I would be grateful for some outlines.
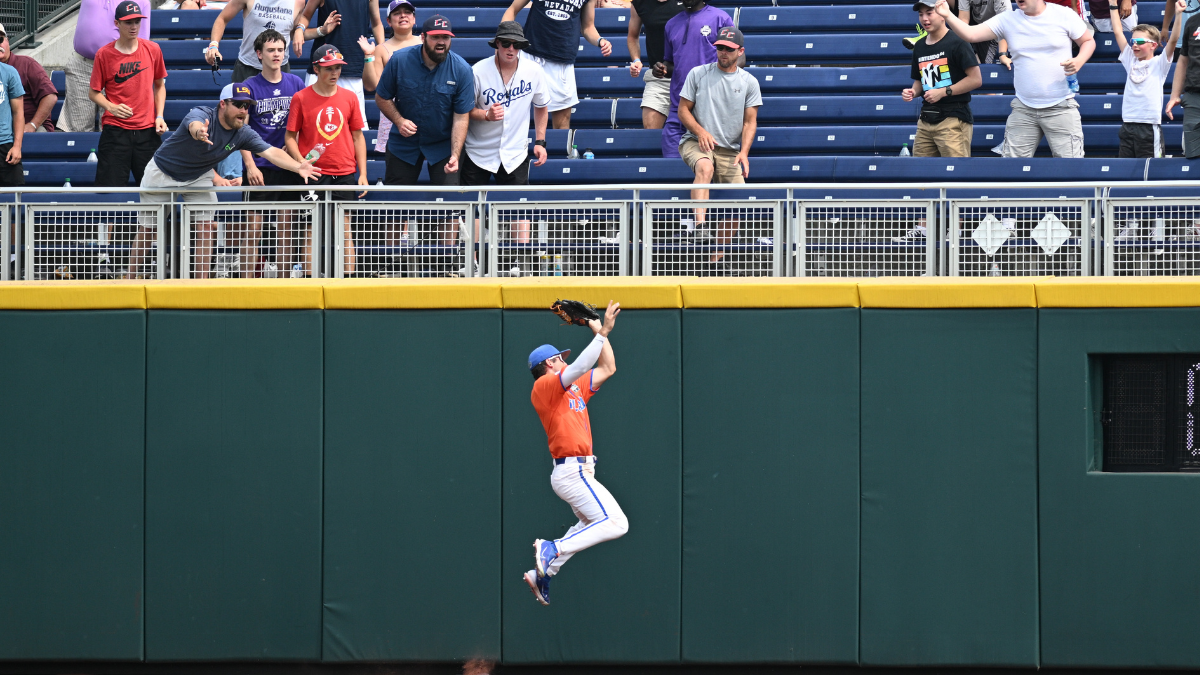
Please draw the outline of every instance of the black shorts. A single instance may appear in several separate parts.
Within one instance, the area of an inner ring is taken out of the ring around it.
[[[234,64],[231,78],[231,82],[236,83],[242,82],[256,75],[261,74],[261,70],[245,64],[238,59]],[[283,64],[280,71],[290,73],[290,64]]]
[[[124,129],[110,124],[105,124],[102,129],[96,151],[98,160],[94,187],[125,187],[129,185],[129,173],[133,173],[134,185],[140,185],[146,167],[161,144],[161,138],[154,128],[135,130]]]
[[[10,187],[21,186],[25,184],[23,163],[9,164],[6,159],[9,151],[13,148],[13,142],[0,144],[0,187]]]
[[[464,150],[460,164],[461,184],[468,186],[480,186],[489,184],[490,180],[494,177],[497,185],[529,185],[529,156],[510,174],[501,165],[495,173],[490,172],[476,165]]]
[[[390,185],[416,185],[419,178],[422,164],[426,162],[423,156],[418,157],[416,164],[410,164],[400,159],[390,152],[386,152],[386,167],[384,183]],[[444,169],[449,157],[436,163],[429,164],[429,173],[431,185],[459,185],[461,171],[447,174]]]
[[[1132,123],[1126,122],[1119,128],[1119,158],[1154,158],[1162,156],[1163,146],[1162,134],[1159,126],[1147,123]]]
[[[315,181],[311,181],[307,184],[318,186],[342,186],[344,185],[357,186],[357,174],[350,174],[341,176],[323,175]],[[357,200],[358,191],[334,191],[331,195],[333,200],[338,201],[353,201]],[[319,197],[322,194],[318,192]]]
[[[280,186],[305,185],[303,178],[294,172],[278,168],[272,165],[268,167],[258,167],[263,175],[264,186]],[[253,190],[246,193],[250,202],[275,202],[300,201],[306,193],[299,191],[285,191]],[[246,167],[243,165],[243,186],[249,185],[246,175]]]

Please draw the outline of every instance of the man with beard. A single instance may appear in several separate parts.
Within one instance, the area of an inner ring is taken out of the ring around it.
[[[695,67],[717,62],[717,51],[714,45],[721,28],[734,25],[731,17],[724,11],[708,5],[702,0],[683,0],[685,11],[677,14],[667,22],[664,31],[665,41],[662,61],[653,65],[653,73],[655,77],[671,79],[669,115],[663,128],[661,146],[663,157],[680,157],[679,145],[685,129],[678,115],[681,90],[689,72]]]
[[[388,118],[394,127],[388,138],[385,183],[391,185],[416,185],[423,163],[428,163],[430,182],[436,185],[459,185],[459,156],[464,146],[469,123],[469,114],[475,106],[474,73],[464,59],[450,51],[453,36],[450,21],[441,15],[433,15],[423,23],[422,45],[402,49],[392,55],[376,90],[376,100],[382,115]]]
[[[217,196],[210,188],[217,186],[241,185],[241,178],[231,182],[217,175],[213,169],[226,157],[245,148],[283,169],[295,172],[307,181],[321,175],[308,161],[295,161],[281,149],[270,146],[254,131],[246,126],[249,108],[255,103],[250,90],[245,84],[227,85],[217,108],[202,106],[192,109],[184,118],[179,127],[158,149],[147,165],[140,185],[142,203],[168,203],[172,190],[198,189],[203,191],[180,193],[184,202],[217,204]],[[215,227],[211,212],[194,212],[196,239],[194,262],[194,277],[208,279]],[[143,222],[131,252],[129,272],[130,278],[136,278],[146,249],[154,233],[155,224]]]

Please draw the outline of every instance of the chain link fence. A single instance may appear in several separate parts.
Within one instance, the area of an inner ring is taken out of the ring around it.
[[[216,205],[199,205],[186,203],[181,207],[179,227],[180,277],[200,279],[215,278],[302,278],[320,275],[321,226],[318,216],[319,205],[311,202],[222,202]]]
[[[337,204],[335,208],[333,241],[335,268],[329,276],[346,277],[451,277],[473,276],[476,267],[475,254],[476,207],[474,203],[430,202],[380,203],[357,202]]]
[[[1200,271],[1200,200],[1158,199],[1129,199],[1125,200],[1110,200],[1105,204],[1104,235],[1106,245],[1104,251],[1106,275],[1125,276],[1197,275]]]
[[[28,204],[17,211],[24,216],[24,278],[30,280],[71,280],[76,279],[165,278],[165,270],[157,252],[163,249],[163,207],[157,204],[51,204]]]
[[[950,276],[1077,276],[1090,274],[1091,213],[1089,200],[1053,200],[1031,201],[1007,200],[952,200],[950,211],[948,272]]]
[[[547,276],[625,276],[630,274],[629,253],[631,203],[626,201],[606,201],[602,202],[507,202],[490,204],[488,208],[488,276],[496,277]]]
[[[648,276],[718,276],[733,277],[784,276],[786,202],[766,200],[747,202],[713,200],[709,201],[678,200],[666,202],[643,202],[642,208],[643,265],[642,274]]]
[[[801,201],[797,203],[796,254],[796,275],[803,276],[862,277],[899,276],[933,276],[936,271],[937,220],[933,201],[898,201],[883,202]]]

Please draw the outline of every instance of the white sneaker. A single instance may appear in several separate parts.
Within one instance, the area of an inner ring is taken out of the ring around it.
[[[1133,219],[1129,219],[1118,235],[1114,239],[1114,241],[1126,241],[1137,238],[1138,226],[1138,221]]]
[[[891,241],[895,243],[909,243],[919,240],[927,239],[927,228],[919,225],[910,229],[903,235],[897,237],[893,237]]]
[[[773,237],[760,237],[756,240],[758,244],[768,246],[774,246],[774,241]]]
[[[276,263],[267,263],[263,265],[262,278],[272,278],[270,279],[278,278],[278,268]]]

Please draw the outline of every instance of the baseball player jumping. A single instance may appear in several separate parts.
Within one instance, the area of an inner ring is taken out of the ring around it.
[[[620,507],[608,490],[595,479],[595,461],[587,403],[604,382],[615,373],[615,358],[609,337],[620,309],[620,304],[610,302],[605,312],[603,324],[595,318],[587,323],[596,337],[569,366],[563,358],[570,350],[559,350],[548,344],[540,346],[529,355],[528,364],[535,380],[531,401],[545,429],[554,465],[551,477],[552,490],[569,505],[579,520],[561,538],[551,541],[539,539],[534,541],[536,569],[525,573],[524,578],[540,604],[548,605],[550,580],[572,555],[597,544],[620,537],[628,531],[628,522]]]

